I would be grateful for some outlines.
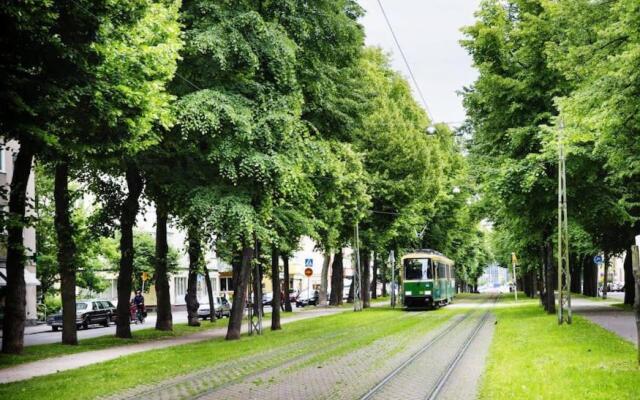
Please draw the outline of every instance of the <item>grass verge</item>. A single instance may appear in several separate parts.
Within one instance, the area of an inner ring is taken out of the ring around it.
[[[480,399],[500,400],[505,399],[639,399],[640,368],[637,363],[637,350],[631,343],[575,314],[573,324],[559,326],[555,315],[546,315],[537,304],[525,303],[517,306],[496,308],[497,324],[480,393]]]
[[[25,347],[23,353],[19,355],[0,354],[0,369],[38,360],[54,357],[96,350],[101,350],[110,347],[128,345],[157,340],[164,340],[199,332],[205,330],[227,326],[228,319],[218,320],[213,324],[207,321],[203,321],[200,327],[189,327],[186,323],[182,324],[174,324],[174,329],[172,332],[158,331],[153,328],[142,329],[132,332],[133,339],[120,339],[110,335],[80,340],[78,346],[70,346],[57,343],[29,346]]]
[[[0,398],[10,398],[16,400],[26,399],[30,400],[60,398],[67,400],[88,399],[107,395],[140,385],[161,382],[173,377],[207,368],[235,368],[229,365],[242,365],[238,359],[284,348],[291,350],[293,356],[319,350],[328,354],[316,354],[315,362],[326,362],[330,359],[362,346],[370,345],[378,338],[395,334],[406,335],[406,332],[426,331],[445,321],[457,312],[444,309],[431,312],[412,313],[386,308],[372,308],[361,312],[348,312],[289,323],[280,331],[266,331],[260,336],[244,337],[239,341],[226,341],[221,338],[141,353],[82,368],[8,384],[0,385]],[[325,344],[336,338],[340,338],[338,346]],[[78,384],[82,382],[91,382],[91,384]],[[248,369],[244,374],[254,372]],[[363,338],[361,332],[367,333]]]

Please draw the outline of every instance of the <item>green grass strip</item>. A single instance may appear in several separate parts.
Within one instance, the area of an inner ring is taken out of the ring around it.
[[[618,336],[579,316],[574,315],[573,324],[558,326],[556,315],[548,315],[536,304],[525,303],[496,308],[497,324],[480,393],[480,398],[493,400],[508,399],[618,399],[640,399],[640,369],[637,363],[635,346]]]
[[[212,323],[208,321],[203,321],[200,327],[189,327],[186,323],[182,324],[174,324],[174,328],[172,332],[158,331],[153,328],[142,329],[132,332],[133,339],[119,339],[110,334],[108,335],[80,340],[77,346],[64,345],[59,343],[46,344],[29,346],[25,347],[23,353],[19,355],[0,354],[0,369],[48,358],[91,351],[104,349],[117,346],[129,345],[158,340],[170,339],[211,329],[223,327],[227,327],[228,319],[222,319]]]

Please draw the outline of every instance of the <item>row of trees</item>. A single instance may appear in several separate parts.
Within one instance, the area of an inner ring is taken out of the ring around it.
[[[227,339],[239,339],[250,274],[267,272],[273,279],[272,329],[280,329],[280,259],[284,265],[284,293],[288,293],[288,260],[303,235],[311,236],[326,255],[323,277],[323,302],[326,298],[328,270],[332,270],[331,304],[342,302],[342,248],[351,243],[354,224],[361,225],[364,305],[369,306],[369,264],[374,264],[373,281],[389,276],[383,261],[388,251],[427,245],[456,256],[460,276],[474,283],[485,257],[477,213],[468,199],[474,188],[452,131],[441,124],[431,136],[424,133],[431,122],[412,97],[408,82],[390,68],[388,58],[380,50],[364,48],[362,27],[356,22],[363,12],[354,0],[319,0],[310,5],[304,0],[218,2],[186,0],[181,4],[170,0],[82,1],[52,1],[45,4],[9,3],[1,6],[0,19],[8,34],[2,36],[2,97],[8,105],[0,110],[0,130],[6,138],[20,142],[4,222],[7,229],[7,295],[2,352],[20,353],[24,326],[24,253],[21,229],[30,223],[26,185],[34,159],[54,172],[55,243],[63,306],[63,343],[76,344],[75,297],[83,231],[74,217],[79,187],[95,199],[90,220],[94,232],[119,238],[117,337],[131,338],[128,308],[135,264],[134,227],[144,201],[155,205],[156,229],[153,268],[158,311],[156,330],[173,329],[167,273],[170,267],[166,225],[172,222],[187,232],[189,267],[187,302],[190,324],[197,324],[197,273],[207,273],[203,253],[210,248],[232,264],[235,289]]]
[[[508,1],[484,0],[477,14],[477,23],[464,29],[467,37],[462,43],[472,56],[480,74],[475,83],[464,91],[464,101],[469,117],[469,127],[474,133],[470,152],[480,184],[485,213],[496,225],[496,257],[509,266],[511,252],[517,252],[520,262],[520,278],[527,293],[532,296],[539,292],[546,310],[551,313],[555,311],[554,292],[557,282],[555,254],[557,231],[557,171],[558,137],[563,134],[567,148],[567,194],[569,207],[572,290],[593,296],[597,295],[597,266],[592,263],[594,255],[604,253],[606,266],[611,257],[625,252],[625,304],[632,304],[636,289],[632,273],[630,248],[639,232],[639,158],[640,102],[637,95],[640,88],[639,28],[640,8],[635,0],[598,1],[580,0],[514,0]]]

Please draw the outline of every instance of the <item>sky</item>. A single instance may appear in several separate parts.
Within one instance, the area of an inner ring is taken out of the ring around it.
[[[458,43],[463,37],[460,28],[473,23],[475,10],[479,7],[480,0],[381,0],[383,6],[424,96],[431,114],[435,122],[444,122],[459,123],[465,119],[465,112],[462,103],[462,98],[456,93],[464,87],[471,84],[477,76],[477,72],[472,66],[472,60],[466,51]],[[365,27],[367,45],[379,46],[392,55],[392,66],[409,80],[409,73],[394,42],[377,0],[357,0],[367,13],[359,22]],[[417,101],[421,102],[414,87],[414,95]]]

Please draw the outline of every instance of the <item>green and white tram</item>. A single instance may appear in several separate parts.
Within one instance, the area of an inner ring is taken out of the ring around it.
[[[403,305],[407,308],[423,308],[427,307],[432,308],[437,306],[444,305],[451,302],[455,293],[455,289],[454,262],[437,251],[431,250],[418,250],[402,256],[402,269],[401,273],[402,281],[402,291]]]

